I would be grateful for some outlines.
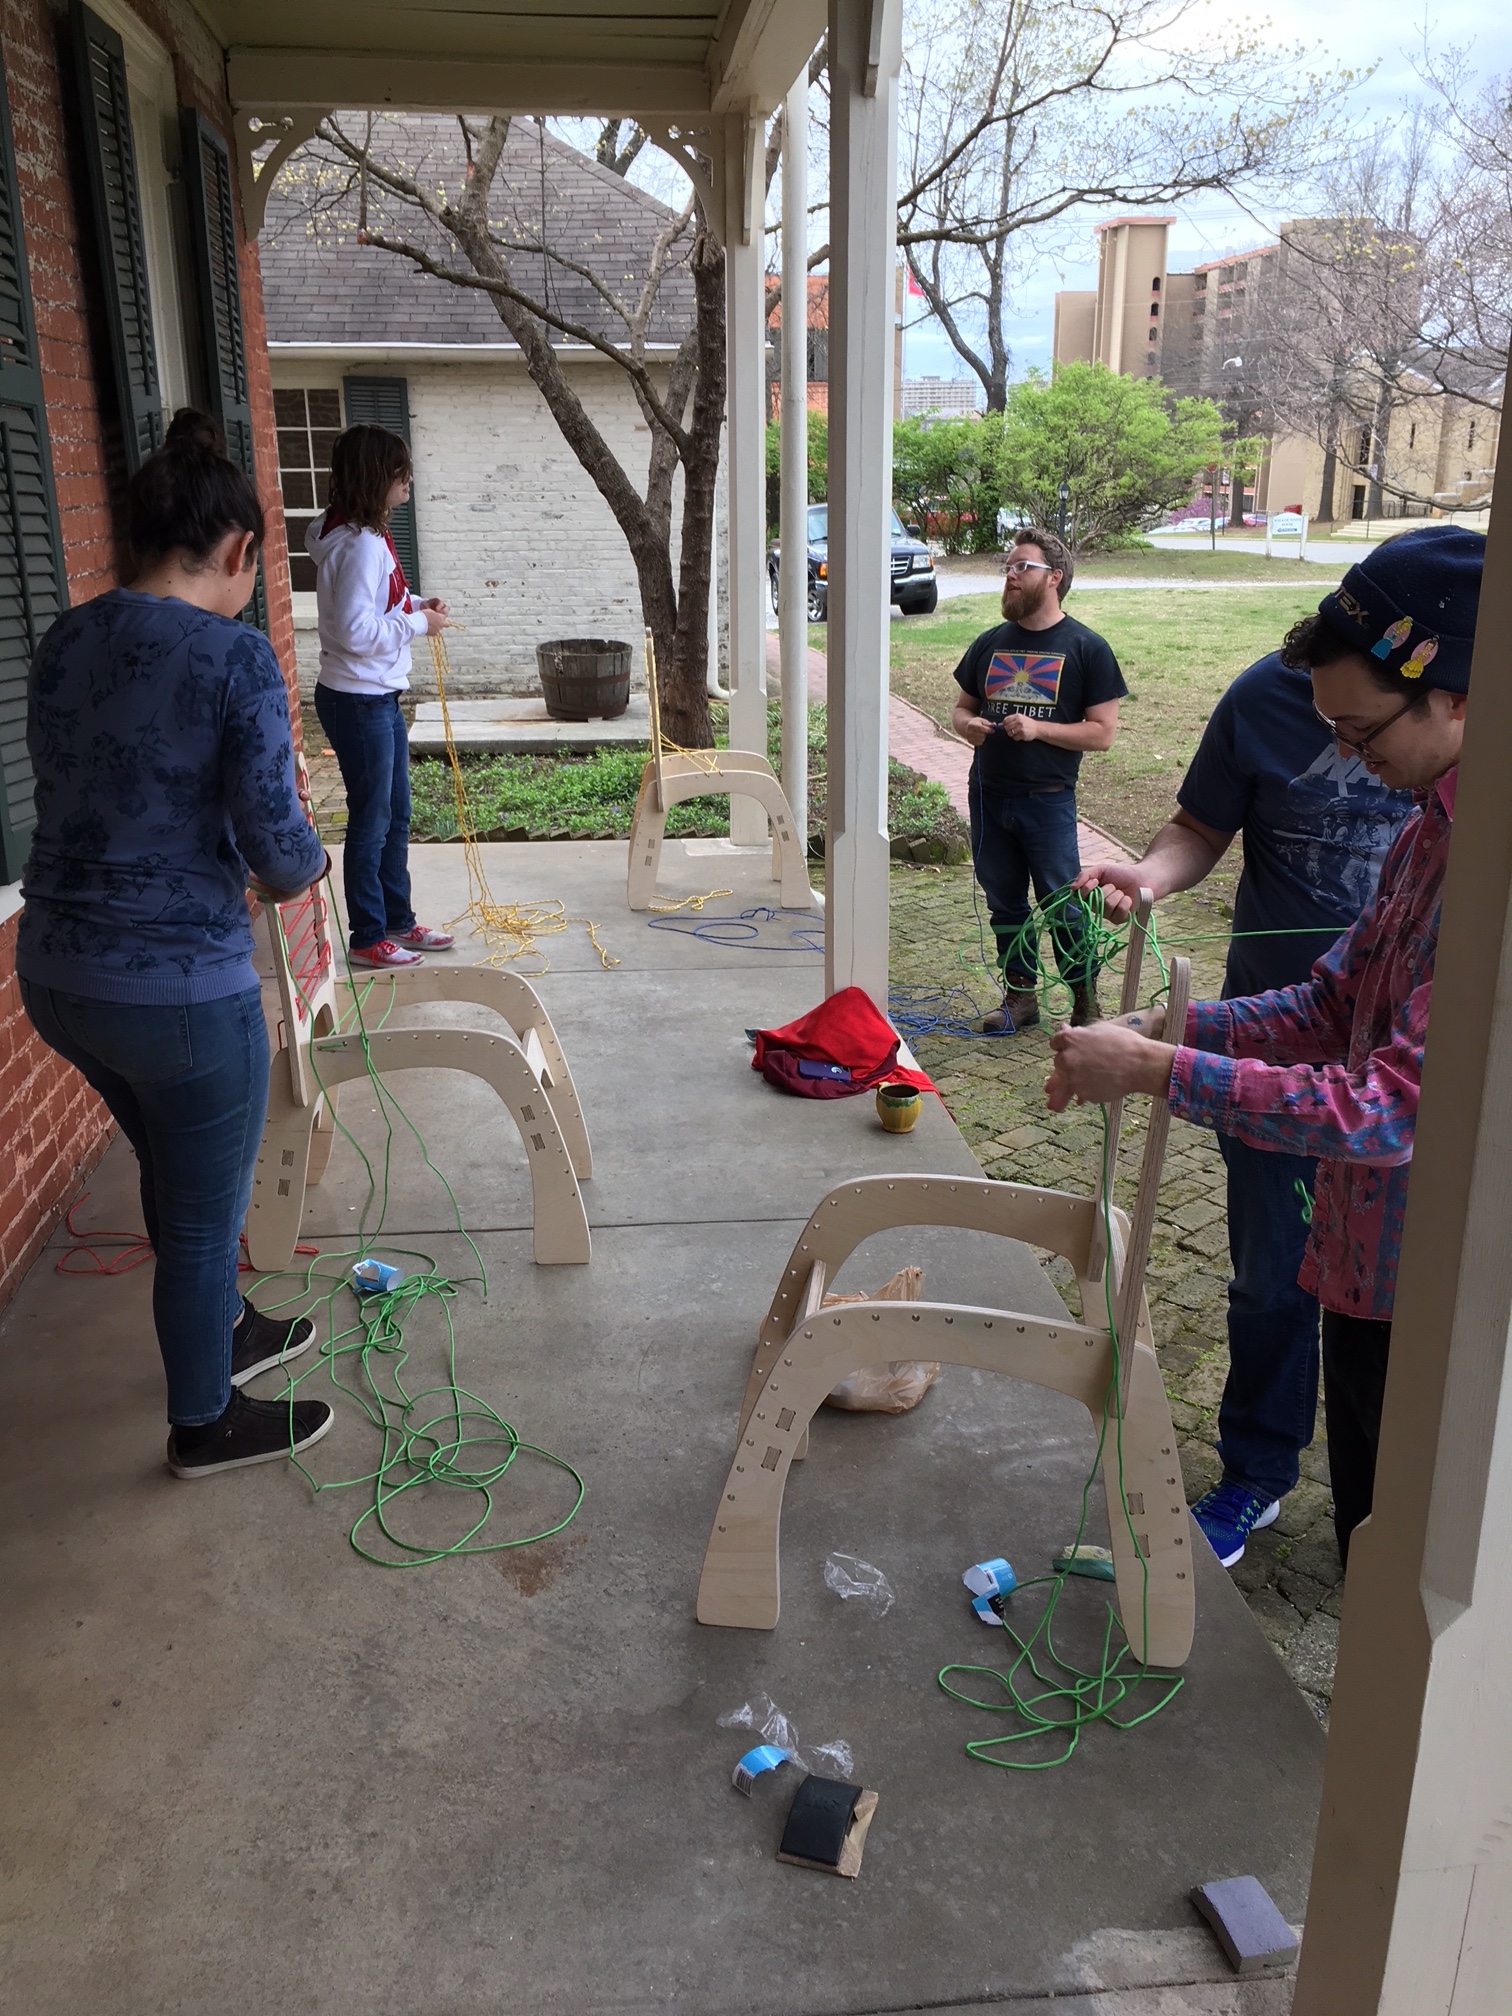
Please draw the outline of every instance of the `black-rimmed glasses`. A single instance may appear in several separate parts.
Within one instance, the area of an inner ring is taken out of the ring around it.
[[[1363,759],[1377,738],[1411,711],[1417,702],[1414,694],[1395,712],[1361,738],[1353,738],[1341,732],[1336,722],[1328,717],[1314,704],[1313,710],[1316,717],[1340,746]]]

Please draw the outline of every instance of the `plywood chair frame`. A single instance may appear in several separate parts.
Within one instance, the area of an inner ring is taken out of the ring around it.
[[[761,1328],[741,1410],[736,1446],[706,1550],[696,1605],[700,1622],[741,1628],[774,1629],[780,1610],[780,1515],[787,1474],[801,1452],[813,1415],[835,1383],[864,1367],[907,1359],[935,1359],[1022,1378],[1079,1399],[1096,1423],[1111,1415],[1102,1464],[1118,1599],[1124,1629],[1137,1659],[1178,1668],[1190,1652],[1195,1617],[1190,1525],[1169,1406],[1155,1354],[1144,1280],[1168,1133],[1169,1109],[1157,1100],[1148,1129],[1132,1218],[1117,1210],[1101,1188],[1092,1197],[1016,1184],[941,1176],[880,1176],[841,1185],[823,1199],[794,1247]],[[1113,1325],[951,1304],[867,1302],[824,1308],[823,1297],[856,1247],[878,1232],[922,1224],[980,1231],[1050,1249],[1068,1259],[1077,1277],[1084,1319],[1112,1306]],[[1184,1019],[1190,968],[1172,961],[1169,1014],[1173,1027]],[[1110,1114],[1108,1173],[1116,1167],[1117,1144]],[[1129,964],[1137,964],[1143,935],[1131,938]]]
[[[519,1131],[532,1180],[533,1253],[538,1264],[585,1264],[591,1257],[591,1239],[579,1184],[592,1174],[591,1148],[575,1085],[557,1034],[528,980],[504,970],[478,967],[416,967],[341,979],[335,976],[326,900],[318,888],[292,904],[278,906],[278,928],[269,931],[280,1014],[278,1054],[273,1058],[267,1116],[246,1226],[249,1259],[262,1272],[288,1267],[302,1222],[306,1192],[326,1174],[336,1127],[336,1101],[341,1084],[368,1075],[369,1063],[381,1075],[412,1068],[455,1069],[480,1078],[494,1090]],[[506,1027],[501,1031],[394,1024],[394,1015],[407,1005],[461,1000],[492,1009]],[[298,972],[291,947],[310,954]]]
[[[631,911],[647,911],[655,900],[667,814],[674,805],[705,796],[745,796],[755,799],[766,813],[772,837],[772,877],[779,884],[781,906],[792,910],[816,907],[807,869],[806,845],[798,835],[792,809],[767,757],[758,752],[733,749],[681,750],[667,743],[662,732],[654,644],[649,630],[645,637],[651,753],[643,771],[633,818],[628,852],[627,903]]]

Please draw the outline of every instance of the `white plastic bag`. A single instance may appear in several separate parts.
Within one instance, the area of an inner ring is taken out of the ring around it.
[[[938,1361],[899,1361],[891,1364],[860,1368],[839,1383],[827,1397],[825,1404],[848,1411],[873,1411],[897,1414],[915,1407],[941,1372]],[[825,1295],[822,1306],[878,1300],[916,1301],[922,1298],[923,1269],[911,1265],[898,1271],[875,1295],[853,1294]]]

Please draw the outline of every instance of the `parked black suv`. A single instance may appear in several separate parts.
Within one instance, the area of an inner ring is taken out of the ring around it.
[[[938,592],[933,560],[916,527],[904,527],[894,511],[891,515],[891,598],[904,614],[929,614],[937,608]],[[808,568],[808,618],[813,623],[827,620],[827,504],[810,505],[807,512]],[[768,569],[773,608],[778,607],[780,548],[775,542],[768,551]]]

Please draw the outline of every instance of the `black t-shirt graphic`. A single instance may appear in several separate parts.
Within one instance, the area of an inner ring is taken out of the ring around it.
[[[1030,631],[1009,620],[975,639],[955,671],[956,682],[976,703],[976,713],[994,722],[1016,712],[1046,721],[1079,723],[1093,706],[1125,696],[1128,690],[1113,652],[1105,640],[1070,617],[1047,629]],[[996,732],[978,749],[976,761],[982,789],[1011,793],[1075,784],[1083,753],[1037,741],[1022,743]]]

